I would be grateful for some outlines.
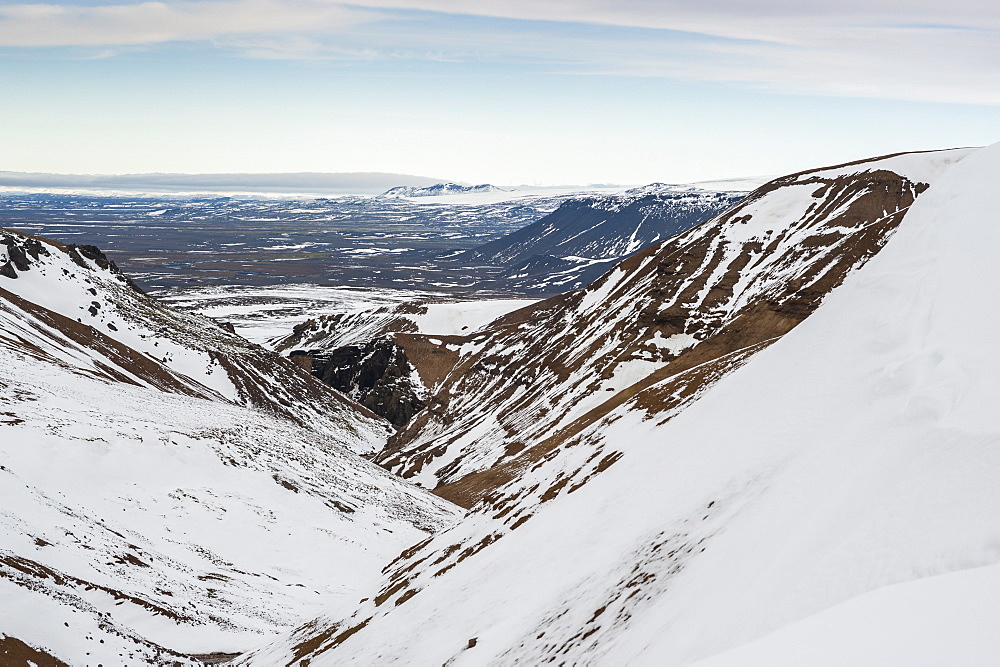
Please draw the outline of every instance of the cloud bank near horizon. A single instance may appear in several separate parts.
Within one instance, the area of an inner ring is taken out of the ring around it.
[[[344,194],[379,194],[392,187],[401,186],[423,187],[444,182],[444,179],[404,174],[377,172],[352,172],[330,173],[311,172],[293,173],[224,173],[202,174],[167,173],[125,174],[120,175],[98,174],[90,175],[0,171],[0,187],[33,189],[78,189],[168,192],[209,191],[246,192],[276,192]]]

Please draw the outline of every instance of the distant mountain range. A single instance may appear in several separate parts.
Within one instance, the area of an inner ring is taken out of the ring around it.
[[[0,171],[0,187],[39,189],[60,188],[91,190],[114,190],[164,192],[216,191],[231,192],[253,192],[339,194],[379,194],[388,188],[405,187],[422,188],[442,183],[442,179],[403,174],[376,172],[354,172],[332,173],[317,172],[244,174],[240,173],[192,174],[168,173],[157,173],[110,175],[88,175],[10,172]]]
[[[502,192],[506,190],[490,184],[484,184],[469,186],[449,182],[447,183],[436,183],[432,185],[421,187],[416,187],[408,185],[401,185],[390,189],[382,193],[381,197],[424,197],[463,194],[474,194],[494,192]]]
[[[459,255],[460,261],[507,267],[499,280],[505,288],[544,294],[552,294],[585,286],[602,275],[620,260],[642,249],[671,237],[721,213],[745,197],[747,192],[718,192],[691,187],[655,183],[618,194],[580,197],[566,201],[556,210],[534,223]]]

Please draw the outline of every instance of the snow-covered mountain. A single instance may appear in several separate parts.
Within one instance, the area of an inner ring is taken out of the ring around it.
[[[4,655],[14,648],[40,665],[45,654],[70,664],[200,664],[200,654],[237,653],[332,606],[347,609],[383,566],[402,549],[456,519],[454,506],[393,476],[354,453],[380,449],[392,427],[362,407],[319,382],[291,362],[235,336],[208,319],[171,311],[138,292],[95,247],[65,245],[4,230],[0,235],[0,539],[0,626]]]
[[[720,371],[787,332],[816,308],[827,292],[877,251],[939,168],[960,153],[946,152],[902,156],[797,174],[770,182],[715,219],[630,257],[588,288],[549,299],[509,315],[464,341],[448,341],[458,361],[425,410],[376,459],[393,471],[461,502],[469,505],[587,425],[649,386],[675,378],[674,397],[653,411],[662,412],[693,397],[700,385],[684,374],[702,376]],[[603,456],[581,463],[580,475],[602,464]]]
[[[0,339],[23,354],[74,367],[80,373],[195,396],[224,400],[270,412],[311,428],[328,431],[342,438],[353,432],[353,448],[361,453],[380,448],[388,427],[364,409],[312,379],[291,362],[250,343],[207,318],[173,311],[143,294],[95,247],[63,244],[2,230],[0,234]]]
[[[746,192],[720,192],[657,183],[617,194],[581,197],[566,201],[556,210],[536,222],[460,255],[463,261],[506,266],[500,280],[509,288],[548,294],[583,287],[599,277],[620,260],[642,249],[675,235],[719,214],[746,196]]]
[[[278,345],[282,351],[358,347],[358,358],[335,369],[355,384],[388,339],[414,368],[429,405],[380,451],[390,427],[362,407],[309,377],[302,354],[293,363],[238,338],[208,318],[174,312],[138,293],[99,251],[6,232],[0,238],[0,646],[0,657],[42,664],[379,664],[988,664],[1000,649],[991,621],[999,612],[1000,425],[994,407],[1000,392],[990,299],[1000,286],[993,185],[1000,176],[1000,147],[899,154],[774,179],[715,218],[633,255],[588,287],[550,299],[464,313],[462,303],[373,303],[303,325]],[[436,496],[391,474],[434,488]]]
[[[428,484],[443,483],[476,505],[468,518],[405,551],[349,617],[331,612],[243,658],[251,664],[585,664],[685,664],[715,656],[708,664],[847,664],[887,662],[988,663],[1000,647],[985,619],[996,616],[1000,425],[994,405],[1000,393],[1000,367],[991,350],[995,316],[985,304],[1000,287],[994,184],[1000,176],[1000,145],[988,148],[901,155],[798,174],[773,181],[726,214],[625,262],[587,289],[513,313],[467,341],[428,418],[415,425],[388,464]],[[957,606],[947,620],[936,606],[944,600]]]
[[[489,184],[483,184],[467,186],[449,182],[420,187],[416,186],[399,186],[391,188],[378,196],[382,197],[397,198],[432,197],[450,195],[478,194],[504,191],[503,189]]]

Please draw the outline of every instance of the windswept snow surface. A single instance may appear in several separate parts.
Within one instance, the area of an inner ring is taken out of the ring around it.
[[[142,654],[148,642],[180,653],[238,652],[329,607],[346,608],[399,550],[452,520],[458,512],[434,496],[401,482],[332,439],[247,408],[85,377],[40,361],[18,358],[0,346],[0,580],[0,631],[48,651],[72,664],[121,664],[120,647]]]
[[[472,333],[507,313],[532,304],[537,300],[499,299],[488,299],[476,301],[463,301],[451,303],[426,303],[426,313],[413,315],[412,320],[417,324],[417,332],[430,335],[462,335]]]
[[[915,606],[946,600],[991,611],[968,577],[993,585],[992,569],[1000,563],[1000,356],[993,354],[998,316],[990,304],[1000,289],[1000,241],[995,186],[1000,176],[1000,143],[973,153],[947,171],[917,200],[884,250],[832,292],[812,316],[711,388],[695,403],[667,422],[644,419],[644,412],[622,405],[599,436],[624,452],[622,459],[573,493],[558,496],[515,530],[505,530],[500,519],[476,514],[416,551],[404,586],[383,593],[389,602],[367,602],[324,641],[302,648],[309,629],[251,656],[259,664],[274,664],[294,654],[313,657],[313,664],[537,664],[550,660],[569,663],[687,665],[788,627],[788,631],[734,656],[765,664],[776,663],[804,637],[843,644],[840,654],[863,662],[962,662],[963,658],[995,657],[996,632],[979,624],[974,632],[950,619],[914,641],[928,652],[917,657],[910,647],[888,641],[870,656],[862,650],[872,631],[845,620],[843,611],[902,613],[905,600],[910,619],[933,618],[935,611]],[[450,543],[466,552],[438,572],[430,557]],[[828,626],[802,621],[827,610]]]
[[[850,665],[987,665],[995,663],[1000,652],[1000,635],[997,631],[997,620],[1000,616],[1000,565],[990,565],[919,579],[876,589],[782,628],[760,639],[696,663],[697,667],[739,667],[747,665],[834,667]]]

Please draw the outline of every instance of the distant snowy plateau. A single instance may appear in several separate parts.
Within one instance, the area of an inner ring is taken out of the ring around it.
[[[1000,648],[1000,358],[993,354],[1000,234],[995,205],[999,144],[987,148],[905,153],[783,176],[753,189],[655,185],[629,192],[576,194],[526,210],[496,203],[509,194],[486,189],[443,196],[480,198],[507,227],[462,227],[453,215],[471,211],[412,190],[357,203],[306,202],[292,218],[267,202],[211,201],[234,214],[218,225],[202,201],[179,205],[173,213],[211,229],[206,244],[282,242],[263,225],[250,234],[239,216],[271,207],[294,245],[310,242],[341,206],[405,219],[418,196],[433,213],[411,230],[426,276],[455,279],[366,282],[364,270],[392,270],[392,263],[354,265],[339,286],[311,279],[334,266],[318,253],[277,280],[186,282],[180,231],[170,261],[146,263],[144,277],[165,288],[146,295],[126,274],[140,254],[106,255],[86,236],[85,209],[106,210],[106,200],[14,198],[0,242],[0,665],[469,665],[502,664],[696,665],[995,664]],[[374,221],[366,236],[326,242],[339,253],[373,247]],[[99,227],[112,240],[132,223],[110,212]],[[62,238],[56,209],[81,214]],[[229,270],[221,261],[195,267],[203,275]],[[448,224],[465,236],[449,246]]]

